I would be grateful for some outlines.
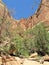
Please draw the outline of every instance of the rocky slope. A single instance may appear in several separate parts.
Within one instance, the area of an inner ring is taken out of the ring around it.
[[[9,31],[15,30],[17,26],[17,21],[14,19],[13,19],[8,10],[4,3],[1,1],[0,2],[0,36],[4,34],[4,32],[8,30],[9,28]]]

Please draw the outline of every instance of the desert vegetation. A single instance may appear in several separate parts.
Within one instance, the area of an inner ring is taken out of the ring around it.
[[[28,57],[31,53],[37,52],[40,56],[41,55],[49,54],[49,32],[45,29],[48,28],[44,25],[45,24],[41,22],[37,24],[32,28],[31,29],[27,29],[25,32],[20,26],[15,29],[14,32],[11,28],[10,29],[11,25],[7,19],[6,22],[5,20],[3,25],[6,27],[2,27],[4,28],[0,30],[2,32],[1,35],[0,40],[1,42],[0,51],[3,51],[11,55],[22,57],[20,56],[24,57]],[[1,21],[2,17],[0,17],[0,22],[2,22],[2,19]]]
[[[21,26],[19,22],[17,26],[17,27],[13,29],[12,26],[12,24],[8,17],[9,17],[10,13],[7,11],[6,10],[5,4],[4,7],[3,15],[4,16],[0,15],[0,51],[2,51],[8,53],[10,55],[12,55],[22,57],[27,57],[31,54],[35,52],[36,52],[40,55],[42,55],[49,54],[49,31],[46,29],[49,28],[49,26],[46,27],[44,23],[43,22],[45,21],[41,22],[43,21],[39,21],[39,23],[35,24],[37,25],[32,26],[32,18],[31,16],[29,21],[29,19],[24,21],[26,21],[26,23],[25,24],[21,23],[24,25],[25,25],[26,29],[25,31]],[[41,7],[39,7],[39,11],[37,11],[37,15],[38,13],[39,12]],[[44,2],[42,5],[42,0],[41,1],[41,5],[43,6]],[[29,28],[29,23],[31,26],[31,28]],[[35,21],[33,19],[33,25]]]

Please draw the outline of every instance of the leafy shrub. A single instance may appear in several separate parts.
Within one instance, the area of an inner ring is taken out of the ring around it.
[[[47,32],[43,23],[41,23],[36,26],[35,27],[33,31],[35,36],[34,41],[35,39],[35,43],[36,49],[37,51],[42,53],[45,54],[48,52],[48,43],[47,36]]]

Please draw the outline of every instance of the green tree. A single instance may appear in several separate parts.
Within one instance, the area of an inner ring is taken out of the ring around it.
[[[46,54],[48,50],[48,45],[47,36],[47,32],[43,23],[40,23],[36,25],[33,31],[33,33],[35,37],[34,38],[36,49],[36,51],[41,52],[43,52],[43,54]]]

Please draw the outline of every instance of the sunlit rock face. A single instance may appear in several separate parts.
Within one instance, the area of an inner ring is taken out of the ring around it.
[[[48,26],[49,24],[49,0],[42,0],[41,4],[40,9],[38,12],[39,14],[38,18],[40,21],[44,21]]]
[[[0,15],[3,15],[4,6],[0,0]]]
[[[3,0],[0,0],[1,1]]]
[[[34,28],[32,27],[38,23],[38,22],[42,22],[42,21],[47,25],[49,25],[49,0],[41,0],[41,2],[37,11],[33,16],[31,16],[26,19],[22,19],[20,20],[20,24],[19,25],[25,30],[32,28]]]
[[[49,5],[49,0],[42,0],[42,3],[46,5]]]
[[[0,16],[2,16],[3,18],[3,16],[9,19],[10,18],[12,17],[10,15],[7,8],[4,3],[0,0]]]
[[[15,30],[17,26],[17,20],[13,19],[8,10],[4,3],[3,4],[1,0],[0,1],[1,1],[0,4],[0,18],[1,22],[0,20],[1,23],[3,20],[2,27],[2,34],[3,34],[7,27],[7,23],[8,23],[10,28],[9,31]],[[0,25],[0,27],[1,27],[1,26]]]
[[[37,11],[33,16],[30,16],[33,18],[30,19],[29,17],[30,22],[31,20],[32,26],[32,27],[39,22],[43,21],[46,25],[49,25],[49,0],[41,0],[41,2]]]

